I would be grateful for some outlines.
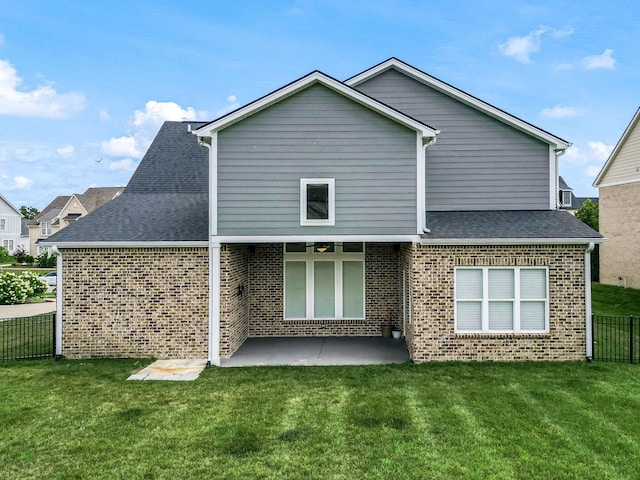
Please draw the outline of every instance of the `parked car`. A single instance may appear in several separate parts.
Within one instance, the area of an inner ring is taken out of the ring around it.
[[[49,286],[53,287],[57,286],[57,272],[53,271],[55,272],[50,272],[44,275],[39,277],[40,280],[44,282]]]

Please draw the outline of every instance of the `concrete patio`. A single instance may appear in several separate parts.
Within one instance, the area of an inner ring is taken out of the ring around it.
[[[397,340],[378,337],[276,337],[272,338],[248,338],[231,357],[221,360],[221,367],[266,366],[289,365],[307,366],[316,365],[357,365],[403,363],[409,361],[409,356],[404,339]]]

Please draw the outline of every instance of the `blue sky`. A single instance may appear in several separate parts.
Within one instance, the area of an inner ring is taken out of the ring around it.
[[[593,180],[639,106],[640,10],[632,2],[572,1],[380,1],[150,1],[0,0],[0,192],[18,207],[25,204],[41,209],[56,196],[82,192],[91,186],[125,186],[163,120],[210,120],[317,69],[342,81],[393,56],[573,143],[573,147],[560,159],[560,173],[579,196],[594,195]]]

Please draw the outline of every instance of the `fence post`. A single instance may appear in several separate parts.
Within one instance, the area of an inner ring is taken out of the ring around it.
[[[55,359],[56,355],[56,346],[57,348],[56,341],[56,314],[54,311],[53,316],[53,323],[52,321],[53,327],[53,353],[52,355]]]
[[[634,318],[632,314],[629,318],[629,360],[632,365],[634,362],[634,328],[633,330]]]

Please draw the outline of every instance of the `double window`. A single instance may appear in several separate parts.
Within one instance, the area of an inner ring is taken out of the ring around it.
[[[335,225],[335,179],[319,178],[300,179],[300,223],[303,226],[326,225]]]
[[[5,239],[4,241],[3,239],[3,247],[8,250],[7,251],[11,253],[14,249],[14,240],[9,240]]]
[[[43,222],[40,224],[41,228],[41,234],[44,235],[51,235],[52,231],[50,222]]]
[[[362,243],[290,243],[285,245],[284,262],[284,318],[289,319],[363,319],[365,315],[364,300],[364,247]]]
[[[466,268],[456,268],[455,275],[455,328],[457,332],[465,333],[472,332],[498,332],[537,333],[548,332],[548,272],[546,268],[515,267],[511,268],[494,267]]]

